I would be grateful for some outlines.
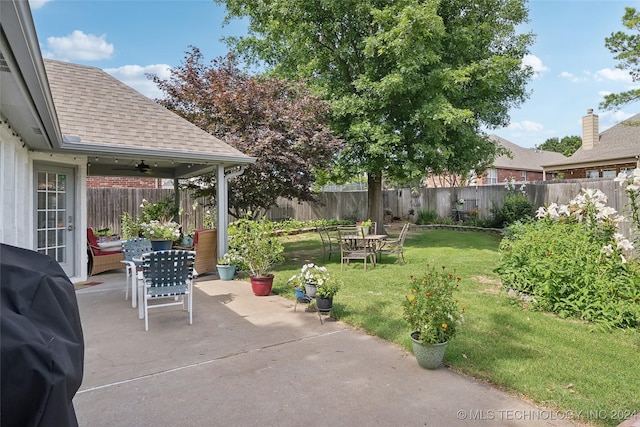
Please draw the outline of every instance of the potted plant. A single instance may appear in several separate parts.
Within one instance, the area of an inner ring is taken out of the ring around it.
[[[437,269],[430,265],[427,271],[422,277],[410,276],[410,292],[403,302],[403,316],[410,326],[412,331],[411,336],[415,356],[420,366],[429,369],[436,369],[442,362],[448,341],[454,337],[462,321],[465,308],[460,306],[453,294],[457,288],[460,278],[447,271],[445,265]]]
[[[317,286],[316,301],[316,306],[320,312],[331,312],[333,309],[333,298],[339,290],[342,284],[342,282],[333,276],[329,276],[323,283],[322,285]]]
[[[154,251],[171,249],[173,242],[181,238],[180,224],[170,221],[150,220],[152,221],[139,223],[142,236],[150,239]]]
[[[223,257],[218,259],[217,268],[218,273],[221,280],[232,280],[235,274],[237,266],[242,260],[240,256],[234,252],[226,252]]]
[[[311,263],[307,263],[301,268],[300,273],[291,277],[288,282],[290,284],[296,289],[303,291],[308,297],[316,297],[317,287],[322,286],[330,276],[326,268]]]
[[[362,229],[364,235],[368,235],[370,233],[370,229],[372,225],[372,221],[370,219],[366,219],[368,220],[356,222],[356,225]]]
[[[273,282],[273,274],[267,273],[270,267],[283,259],[282,254],[284,247],[275,232],[275,224],[269,221],[264,216],[258,220],[252,220],[250,211],[245,217],[237,220],[232,223],[229,230],[230,240],[230,246],[236,253],[242,257],[243,264],[247,267],[250,272],[251,285],[255,295],[260,296],[269,295]]]

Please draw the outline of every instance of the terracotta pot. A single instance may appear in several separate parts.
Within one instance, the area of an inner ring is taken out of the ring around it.
[[[251,276],[250,279],[253,292],[257,296],[268,296],[270,293],[272,288],[274,276],[272,273],[264,277],[257,277]]]

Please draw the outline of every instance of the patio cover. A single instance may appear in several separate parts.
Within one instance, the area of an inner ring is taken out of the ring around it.
[[[74,287],[56,261],[51,257],[17,247],[1,244],[0,249],[1,326],[0,339],[1,361],[1,408],[2,426],[78,426],[72,400],[83,379],[84,345],[83,335]]]

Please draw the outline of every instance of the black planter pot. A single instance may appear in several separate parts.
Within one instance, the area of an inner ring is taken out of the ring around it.
[[[328,298],[316,297],[316,301],[317,309],[321,312],[330,312],[332,309],[333,298]]]

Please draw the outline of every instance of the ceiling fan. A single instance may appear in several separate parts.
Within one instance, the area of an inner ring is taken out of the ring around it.
[[[146,173],[151,171],[151,166],[144,163],[143,159],[142,161],[134,165],[133,168],[115,168],[112,170],[136,170],[141,173]]]

